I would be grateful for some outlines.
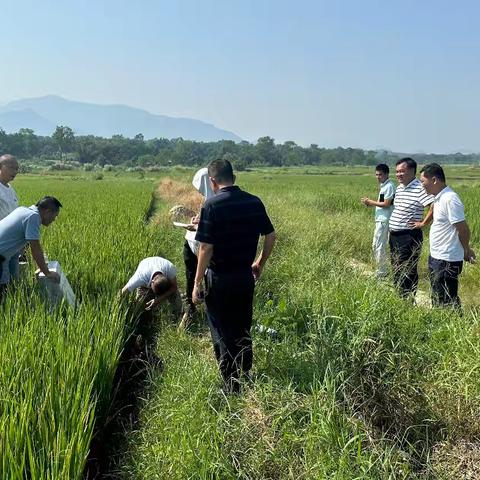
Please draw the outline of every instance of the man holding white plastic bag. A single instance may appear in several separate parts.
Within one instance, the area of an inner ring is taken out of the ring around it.
[[[29,242],[33,257],[41,272],[48,278],[53,281],[58,283],[60,279],[59,275],[55,272],[49,270],[45,260],[42,247],[40,241],[40,225],[48,226],[55,221],[62,206],[60,202],[54,197],[47,196],[38,201],[37,204],[30,207],[18,207],[10,214],[0,221],[0,292],[5,290],[6,286],[10,281],[10,274],[8,266],[11,257],[23,249]]]

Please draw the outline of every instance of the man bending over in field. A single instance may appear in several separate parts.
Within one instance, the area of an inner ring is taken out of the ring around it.
[[[12,256],[18,254],[29,242],[31,249],[32,255],[39,268],[46,277],[54,281],[59,282],[59,277],[57,273],[49,270],[44,258],[43,251],[40,242],[40,225],[48,226],[55,220],[58,215],[62,205],[56,198],[47,196],[38,201],[36,205],[29,207],[18,207],[12,212],[0,221],[0,292],[2,292],[10,281],[9,263]]]
[[[154,309],[162,303],[168,300],[172,306],[173,312],[175,316],[181,315],[182,309],[182,303],[178,288],[176,276],[177,272],[176,267],[169,261],[161,257],[150,257],[142,260],[133,275],[122,289],[121,294],[132,292],[137,289],[137,297],[143,301],[145,310],[149,311]]]

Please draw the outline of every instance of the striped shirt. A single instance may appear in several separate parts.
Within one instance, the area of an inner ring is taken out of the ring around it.
[[[394,208],[389,223],[389,227],[391,231],[411,230],[410,222],[422,222],[424,209],[434,201],[434,195],[428,195],[419,180],[416,178],[406,186],[399,184],[397,187],[394,202]]]

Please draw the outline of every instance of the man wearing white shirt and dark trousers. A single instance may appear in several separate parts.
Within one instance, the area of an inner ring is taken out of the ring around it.
[[[375,228],[372,247],[374,258],[377,265],[377,270],[376,275],[377,279],[383,279],[388,275],[387,262],[387,250],[389,230],[389,221],[393,208],[393,202],[395,194],[395,186],[389,178],[389,167],[385,164],[380,164],[376,166],[375,175],[380,186],[379,193],[377,202],[367,197],[362,198],[361,201],[366,207],[375,206]]]
[[[0,221],[12,212],[19,206],[16,192],[10,182],[12,182],[18,174],[19,168],[18,162],[14,156],[9,154],[0,156]],[[19,254],[14,255],[10,258],[8,267],[11,277],[15,279],[19,277]]]
[[[177,283],[177,269],[170,261],[161,257],[149,257],[142,260],[134,273],[122,289],[120,294],[124,295],[136,291],[136,298],[141,309],[140,313],[135,307],[135,316],[139,315],[135,327],[135,338],[131,338],[134,354],[140,357],[144,356],[153,364],[161,365],[161,361],[150,348],[153,343],[156,333],[153,311],[159,306],[167,301],[170,303],[174,317],[179,319],[182,312],[182,303]],[[126,352],[131,351],[128,346]]]
[[[182,304],[180,295],[178,290],[176,274],[177,274],[177,269],[171,262],[161,257],[149,257],[142,260],[139,264],[135,272],[122,289],[121,293],[124,294],[137,290],[137,297],[143,300],[145,310],[152,310],[166,301],[170,301],[174,315],[179,316],[182,310]]]
[[[460,300],[458,294],[458,279],[463,267],[463,261],[475,262],[475,254],[470,246],[470,231],[464,215],[464,206],[459,197],[451,188],[447,186],[444,172],[441,166],[434,162],[425,166],[421,172],[421,182],[428,194],[434,195],[433,214],[433,222],[430,229],[430,253],[428,263],[432,293],[432,305],[437,306],[449,306],[460,307]]]
[[[421,230],[430,220],[432,216],[432,210],[423,218],[424,209],[433,203],[433,196],[427,194],[420,181],[416,177],[417,164],[411,157],[399,159],[396,164],[396,177],[398,181],[394,202],[394,208],[389,221],[390,236],[389,241],[392,266],[393,270],[394,282],[403,298],[414,298],[418,285],[418,263],[423,242],[423,235]]]

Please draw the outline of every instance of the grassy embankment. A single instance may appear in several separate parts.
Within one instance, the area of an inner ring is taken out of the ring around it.
[[[158,353],[165,358],[165,372],[152,374],[152,384],[141,415],[141,426],[134,432],[128,432],[128,448],[117,468],[124,478],[201,478],[244,479],[319,478],[455,478],[455,468],[465,475],[470,467],[478,476],[478,467],[472,460],[478,457],[480,386],[479,370],[480,326],[474,293],[479,288],[480,276],[477,267],[467,267],[462,279],[462,293],[468,305],[463,318],[452,312],[416,307],[400,300],[390,287],[377,283],[349,266],[351,257],[368,263],[373,219],[357,200],[365,193],[375,194],[372,177],[263,174],[239,174],[239,183],[263,198],[280,235],[274,254],[256,291],[255,320],[278,330],[278,339],[255,334],[255,386],[239,397],[225,398],[219,392],[219,382],[208,336],[202,326],[192,332],[179,332],[166,322],[158,342]],[[472,206],[478,201],[477,187],[463,180],[452,184],[464,198],[478,251],[479,223]],[[182,232],[171,229],[165,254],[181,266]],[[170,204],[163,204],[158,214],[159,229],[169,230],[166,212]],[[422,277],[427,272],[422,258]]]

